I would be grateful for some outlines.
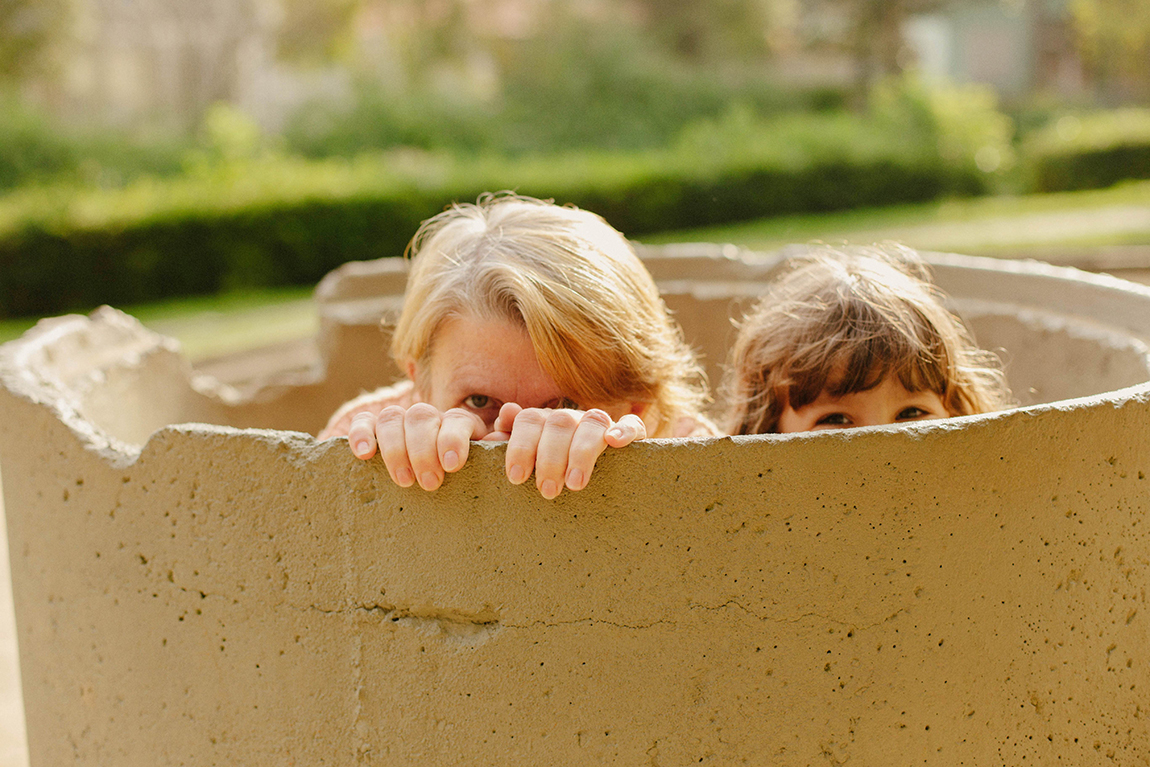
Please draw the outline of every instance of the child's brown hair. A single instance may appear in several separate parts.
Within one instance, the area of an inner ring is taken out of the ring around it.
[[[834,250],[827,248],[794,260],[741,324],[732,352],[725,392],[728,404],[727,428],[733,435],[777,432],[780,415],[787,405],[796,410],[816,400],[824,390],[835,397],[871,389],[893,374],[909,392],[928,390],[937,394],[951,416],[988,412],[1010,406],[1011,397],[998,357],[977,347],[972,336],[960,319],[945,308],[943,293],[931,283],[928,269],[916,252],[902,245]]]

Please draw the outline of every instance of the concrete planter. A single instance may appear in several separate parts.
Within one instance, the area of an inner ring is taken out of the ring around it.
[[[0,450],[32,765],[373,764],[389,765],[768,764],[1140,764],[1150,761],[1150,356],[1150,289],[1043,265],[936,256],[936,276],[987,346],[1007,349],[1011,381],[1028,406],[1004,413],[833,434],[652,442],[605,455],[588,489],[548,502],[502,478],[502,448],[478,448],[470,465],[433,494],[392,487],[381,462],[356,462],[342,442],[320,444],[298,431],[318,429],[335,402],[387,375],[375,320],[394,309],[403,278],[382,265],[349,265],[321,284],[322,350],[329,367],[237,390],[195,376],[171,343],[112,310],[50,321],[0,349]],[[715,248],[669,248],[645,253],[693,341],[716,361],[730,337],[726,319],[771,271],[777,259]]]

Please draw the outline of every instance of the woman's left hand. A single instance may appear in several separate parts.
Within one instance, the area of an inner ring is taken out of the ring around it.
[[[604,411],[596,409],[585,411],[562,409],[522,408],[511,402],[502,406],[494,425],[495,432],[486,439],[504,436],[509,440],[506,455],[506,474],[513,484],[523,484],[534,471],[536,487],[545,499],[553,499],[560,494],[564,486],[573,491],[581,490],[587,485],[598,456],[608,447],[623,447],[647,436],[645,424],[638,415],[628,414],[615,421]]]

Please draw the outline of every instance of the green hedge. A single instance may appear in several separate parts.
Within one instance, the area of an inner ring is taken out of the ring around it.
[[[1050,192],[1103,188],[1123,180],[1150,178],[1150,109],[1124,109],[1088,115],[1068,115],[1053,121],[1030,136],[1023,144],[1029,179],[1028,185],[1033,191]]]
[[[982,192],[987,179],[970,165],[943,162],[922,137],[910,134],[891,141],[890,128],[848,116],[765,125],[736,114],[727,120],[702,126],[670,150],[633,154],[584,153],[512,161],[497,159],[459,160],[424,153],[396,152],[349,161],[266,158],[217,163],[181,179],[142,181],[120,190],[30,189],[0,199],[0,317],[51,313],[108,303],[121,304],[244,286],[312,283],[345,261],[400,255],[419,223],[451,202],[473,200],[484,191],[508,189],[593,210],[630,236],[774,215],[923,201],[945,194]]]

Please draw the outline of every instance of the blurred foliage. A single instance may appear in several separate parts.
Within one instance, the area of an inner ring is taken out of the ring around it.
[[[224,103],[216,103],[207,110],[201,127],[198,151],[189,154],[189,163],[194,167],[213,166],[223,163],[232,163],[256,158],[268,148],[259,125],[252,118],[236,108]]]
[[[310,157],[352,157],[362,152],[401,147],[424,149],[448,149],[461,153],[474,153],[492,144],[491,135],[498,128],[487,107],[479,102],[442,97],[432,92],[420,99],[398,98],[375,82],[366,79],[357,82],[355,98],[350,106],[321,101],[312,102],[299,109],[284,129],[283,138],[288,151]]]
[[[171,175],[184,169],[186,143],[169,137],[134,137],[108,129],[64,129],[46,115],[9,91],[0,90],[0,191],[21,185],[66,182],[101,187],[116,187],[144,175]]]
[[[1015,126],[1013,120],[999,110],[997,95],[992,87],[980,84],[926,86],[913,73],[899,78],[891,78],[878,85],[872,94],[872,111],[889,126],[888,135],[894,135],[901,126],[909,126],[915,141],[925,142],[958,177],[981,178],[985,190],[997,191],[1010,180],[1009,172],[1016,166],[1016,152],[1013,145]]]
[[[1026,138],[1023,147],[1029,189],[1037,191],[1064,191],[1107,187],[1125,179],[1150,178],[1150,109],[1123,109],[1093,114],[1066,114]]]
[[[453,200],[471,200],[486,191],[506,188],[591,209],[630,235],[789,213],[832,210],[934,199],[941,195],[985,191],[987,177],[968,162],[943,159],[937,141],[915,123],[914,112],[900,102],[873,118],[843,112],[773,118],[744,105],[691,123],[668,148],[625,152],[575,151],[510,159],[487,155],[466,159],[452,154],[403,149],[346,160],[307,161],[265,152],[249,154],[226,149],[245,129],[222,111],[214,129],[222,150],[205,158],[195,173],[167,181],[140,179],[121,190],[83,191],[65,187],[30,189],[7,196],[0,208],[0,316],[47,312],[102,302],[123,303],[244,286],[310,283],[346,260],[399,255],[420,222]]]
[[[1079,47],[1095,78],[1111,89],[1127,97],[1150,98],[1150,72],[1147,68],[1147,62],[1150,58],[1150,4],[1142,0],[1070,0],[1069,6],[1078,39]]]
[[[279,0],[282,13],[277,36],[277,54],[281,59],[295,63],[314,64],[347,57],[353,45],[352,36],[352,22],[361,5],[360,0]]]
[[[0,83],[13,83],[53,66],[53,48],[69,33],[72,14],[72,0],[0,0]]]
[[[790,0],[712,0],[706,3],[695,0],[637,0],[637,5],[643,9],[653,42],[671,54],[695,63],[728,59],[764,56],[770,53],[769,39],[771,30],[789,23],[795,12],[795,3]]]
[[[76,169],[79,163],[76,147],[53,130],[45,117],[29,107],[11,93],[0,92],[0,189],[10,188],[20,184],[57,176]]]
[[[906,46],[903,36],[904,23],[913,14],[931,12],[945,7],[955,0],[823,0],[827,5],[836,6],[846,15],[845,42],[853,55],[855,75],[853,102],[860,109],[867,101],[873,85],[887,79],[897,76],[903,72]]]
[[[778,215],[885,205],[1004,190],[1085,188],[1132,175],[1149,175],[1150,119],[1143,113],[1065,115],[1058,104],[1024,114],[1023,135],[987,86],[927,86],[912,76],[880,77],[900,70],[901,23],[907,14],[941,6],[946,0],[822,0],[847,11],[843,38],[854,53],[868,98],[852,99],[845,88],[783,89],[771,77],[776,33],[794,23],[798,0],[641,0],[578,4],[601,12],[595,17],[557,0],[535,26],[515,35],[474,24],[476,14],[494,12],[491,0],[387,0],[389,11],[372,22],[389,36],[374,60],[359,59],[353,97],[309,103],[289,122],[282,137],[268,138],[252,119],[229,105],[208,107],[196,131],[184,137],[158,138],[118,131],[65,129],[15,97],[0,93],[0,190],[18,188],[0,200],[0,317],[262,285],[311,283],[345,260],[398,255],[420,222],[454,200],[474,200],[481,192],[504,189],[586,206],[631,235]],[[285,0],[278,38],[280,56],[296,64],[324,64],[345,55],[356,11],[372,0]],[[1116,43],[1123,0],[1073,0],[1081,30],[1100,52],[1112,47],[1145,58],[1145,34],[1132,32]],[[54,31],[4,40],[17,8],[65,8],[71,0],[0,0],[0,44],[19,47],[19,67],[42,66],[55,44]],[[1108,61],[1116,77],[1134,77],[1117,54]],[[1131,8],[1129,27],[1141,30],[1143,10]]]
[[[352,156],[358,152],[399,146],[513,155],[580,148],[637,149],[663,146],[691,120],[719,115],[733,102],[741,102],[767,113],[832,109],[843,105],[846,94],[829,87],[798,92],[782,89],[763,76],[763,66],[692,67],[637,37],[626,27],[594,27],[570,18],[553,18],[548,34],[503,41],[491,51],[502,77],[498,94],[489,97],[445,91],[416,79],[408,92],[398,92],[368,77],[360,82],[351,106],[316,101],[299,111],[284,131],[287,149],[313,157]]]

